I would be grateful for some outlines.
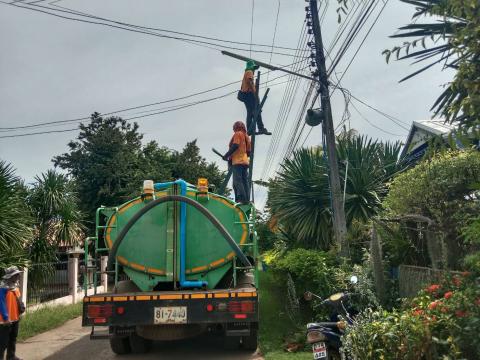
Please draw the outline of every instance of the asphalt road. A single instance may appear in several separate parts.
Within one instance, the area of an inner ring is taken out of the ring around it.
[[[200,360],[221,359],[230,359],[241,360],[252,359],[252,352],[240,351],[228,351],[223,349],[223,343],[221,338],[217,338],[204,336],[188,340],[162,343],[160,342],[155,343],[151,351],[146,354],[115,355],[110,349],[108,341],[99,340],[95,341],[91,341],[88,336],[84,336],[56,353],[46,358],[49,360],[62,360],[66,359],[73,360],[96,359],[100,360],[141,359],[158,359],[173,360],[196,359]]]
[[[81,319],[77,318],[66,323],[60,327],[35,336],[17,344],[17,355],[24,360],[41,360],[45,359],[52,360],[95,360],[146,359],[179,360],[191,359],[200,360],[206,359],[261,360],[260,356],[255,356],[251,351],[227,350],[223,349],[223,338],[216,336],[202,336],[186,340],[171,342],[155,342],[150,352],[146,354],[132,354],[119,356],[113,353],[107,340],[97,340],[93,341],[89,339],[89,328],[81,328]]]

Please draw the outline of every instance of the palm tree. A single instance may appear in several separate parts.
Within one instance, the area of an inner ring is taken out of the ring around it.
[[[72,184],[65,175],[58,173],[53,170],[50,170],[45,173],[35,178],[35,182],[28,198],[28,203],[35,219],[34,238],[30,247],[30,258],[33,262],[40,263],[50,262],[56,259],[56,252],[59,246],[73,246],[78,245],[83,238],[84,234],[84,227],[82,224],[83,216],[78,207],[78,200],[74,191]]]
[[[303,148],[295,151],[290,159],[285,160],[277,177],[271,181],[269,186],[268,203],[271,215],[278,221],[277,226],[288,234],[294,234],[294,238],[307,247],[324,249],[329,247],[331,237],[331,226],[330,201],[327,171],[327,167],[323,151],[318,148]]]
[[[23,197],[25,190],[19,179],[15,174],[12,166],[4,161],[0,161],[0,270],[12,265],[22,266],[26,261],[27,257],[23,247],[30,241],[32,234],[31,229],[32,221],[28,207],[25,204]]]
[[[276,220],[281,228],[297,240],[299,244],[308,247],[327,249],[331,246],[332,233],[331,198],[328,180],[328,168],[325,154],[320,147],[306,149],[304,148],[295,151],[290,159],[285,160],[276,178],[272,180],[269,186],[269,193],[268,204],[272,215]],[[337,154],[341,181],[345,186],[345,210],[348,227],[355,221],[366,222],[379,211],[382,199],[386,194],[386,184],[393,174],[403,168],[403,164],[398,159],[401,147],[399,143],[384,143],[372,140],[364,136],[342,136],[337,139]]]
[[[412,59],[417,63],[424,62],[424,66],[401,80],[406,80],[436,65],[440,65],[443,69],[450,68],[456,71],[453,81],[446,88],[432,106],[435,115],[441,115],[451,122],[458,121],[462,128],[467,129],[477,126],[480,112],[480,98],[478,86],[478,80],[480,76],[480,48],[478,40],[478,31],[480,24],[480,2],[475,0],[470,1],[456,0],[400,0],[403,2],[415,6],[416,11],[413,16],[410,24],[400,28],[398,33],[390,37],[395,38],[406,38],[413,39],[384,52],[388,63],[393,52],[399,60]],[[420,22],[419,19],[423,16],[430,16],[435,22]],[[432,45],[427,47],[427,42],[431,40]]]

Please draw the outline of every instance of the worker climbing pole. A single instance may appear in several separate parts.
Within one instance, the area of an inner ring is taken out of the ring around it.
[[[260,67],[252,60],[247,60],[246,66],[240,90],[239,90],[237,98],[246,105],[246,122],[248,131],[248,135],[254,135],[257,127],[259,129],[257,134],[272,135],[264,126],[262,119],[261,112],[256,114],[259,104],[259,93],[258,95],[260,76],[259,72],[257,76],[256,82],[254,85],[254,71]]]
[[[236,122],[233,128],[234,134],[229,144],[229,151],[224,155],[214,149],[211,149],[223,159],[229,162],[229,170],[226,177],[219,190],[223,194],[233,173],[233,186],[235,194],[235,201],[242,203],[247,203],[254,200],[252,180],[255,143],[255,136],[260,134],[267,135],[272,135],[264,126],[261,115],[262,109],[268,95],[269,89],[267,89],[261,103],[259,99],[260,77],[261,75],[259,71],[254,84],[254,71],[260,67],[252,60],[247,60],[246,67],[241,87],[236,98],[245,104],[247,114],[246,117],[246,126],[241,122]],[[243,136],[243,131],[242,127],[246,128],[246,132]]]

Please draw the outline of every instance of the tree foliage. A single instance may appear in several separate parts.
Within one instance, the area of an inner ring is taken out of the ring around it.
[[[320,147],[307,149],[302,149],[295,151],[292,157],[284,162],[278,175],[271,183],[269,187],[269,198],[268,202],[273,216],[278,222],[279,227],[290,234],[303,246],[317,248],[328,249],[332,239],[331,212],[331,204],[328,177],[328,167],[325,154]],[[382,200],[386,193],[386,183],[390,177],[402,168],[402,163],[396,160],[400,151],[400,143],[382,143],[363,136],[344,136],[337,139],[337,154],[339,161],[340,180],[343,186],[346,177],[345,208],[348,227],[354,220],[365,222],[379,211]]]
[[[442,115],[450,122],[458,121],[462,128],[467,129],[478,126],[480,119],[480,44],[478,40],[480,29],[480,1],[474,0],[400,0],[417,8],[410,24],[400,28],[400,33],[391,36],[395,38],[406,38],[413,39],[384,52],[387,62],[394,53],[399,60],[413,59],[417,63],[424,62],[428,64],[401,80],[406,80],[436,65],[456,70],[453,81],[446,88],[432,106],[435,115]],[[433,22],[420,22],[419,19],[424,16],[432,18]]]
[[[25,203],[24,197],[25,193],[24,189],[19,179],[15,174],[12,166],[4,161],[0,161],[0,258],[0,268],[2,269],[12,265],[23,265],[28,257],[24,249],[26,244],[29,243],[32,235],[31,226],[31,218],[29,210]]]
[[[60,246],[75,246],[80,244],[84,237],[83,215],[79,209],[79,202],[72,183],[68,179],[65,175],[57,173],[53,170],[50,170],[36,177],[32,188],[29,192],[27,202],[31,210],[34,220],[34,236],[32,242],[29,244],[30,260],[35,263],[44,263],[56,260],[56,253]]]
[[[54,158],[54,165],[68,171],[74,180],[78,189],[78,195],[81,201],[81,205],[90,219],[94,219],[94,213],[100,205],[112,206],[126,200],[133,191],[133,186],[138,177],[142,135],[138,133],[138,125],[129,123],[118,117],[102,118],[98,113],[94,113],[89,123],[80,125],[80,133],[76,141],[71,141],[68,145],[70,151]]]
[[[428,160],[422,162],[408,171],[401,174],[394,179],[384,203],[387,216],[394,217],[413,214],[427,217],[434,222],[430,229],[439,235],[439,242],[443,238],[447,246],[448,262],[451,266],[455,266],[461,258],[468,250],[468,245],[462,241],[462,230],[471,217],[477,214],[480,209],[477,187],[480,182],[480,152],[473,150],[460,152],[452,151],[440,153]],[[412,237],[419,231],[407,229],[404,233],[403,238],[411,242],[407,247],[413,246]],[[397,249],[404,257],[409,253]],[[406,225],[414,227],[411,223]]]
[[[68,171],[75,182],[82,209],[92,221],[96,210],[100,205],[113,206],[123,203],[133,196],[139,195],[143,180],[150,179],[157,181],[168,181],[178,178],[182,178],[195,184],[198,177],[207,177],[212,184],[219,184],[225,176],[214,163],[208,163],[201,156],[195,140],[186,144],[185,148],[180,152],[159,146],[157,142],[152,141],[143,146],[142,141],[143,135],[139,133],[137,123],[132,124],[118,117],[103,118],[97,113],[93,113],[90,123],[80,125],[80,133],[75,141],[71,141],[68,145],[70,151],[53,158],[54,165]]]

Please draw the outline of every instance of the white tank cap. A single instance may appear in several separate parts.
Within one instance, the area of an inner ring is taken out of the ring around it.
[[[146,193],[153,193],[154,189],[154,184],[153,180],[144,180],[143,185],[143,192]]]

